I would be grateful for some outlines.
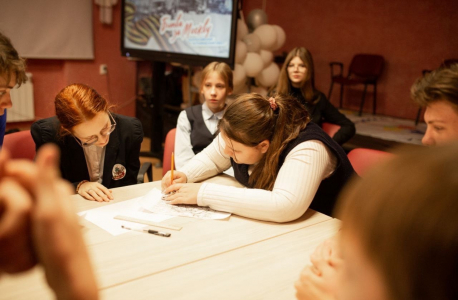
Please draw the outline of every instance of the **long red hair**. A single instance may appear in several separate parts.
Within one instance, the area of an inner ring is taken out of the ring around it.
[[[59,120],[61,125],[60,134],[63,135],[71,134],[73,127],[91,119],[99,112],[104,111],[108,111],[109,105],[106,99],[102,97],[99,93],[92,88],[84,84],[71,84],[60,91],[57,95],[54,102],[55,106],[56,115]]]

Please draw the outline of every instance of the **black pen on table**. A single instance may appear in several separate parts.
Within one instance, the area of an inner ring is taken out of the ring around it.
[[[126,226],[122,225],[122,228],[129,230],[142,232],[156,235],[166,237],[170,237],[171,235],[170,233],[162,232],[150,229],[142,229],[130,228]]]

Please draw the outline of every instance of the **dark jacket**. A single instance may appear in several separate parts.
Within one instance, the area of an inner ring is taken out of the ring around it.
[[[355,135],[356,131],[354,123],[350,120],[335,107],[331,104],[325,95],[321,91],[316,91],[315,97],[311,102],[307,102],[299,89],[291,87],[291,95],[295,97],[305,106],[309,113],[312,121],[321,127],[323,122],[326,122],[342,126],[335,134],[333,138],[338,144],[342,145]]]
[[[191,132],[190,137],[193,153],[197,154],[207,147],[211,143],[215,137],[217,133],[214,135],[210,132],[204,121],[202,113],[202,105],[195,105],[197,106],[192,106],[186,109],[186,114],[191,126]]]
[[[336,168],[332,174],[321,182],[313,200],[310,205],[310,208],[327,215],[331,215],[333,211],[339,193],[348,180],[354,175],[356,176],[352,166],[348,159],[346,154],[341,146],[332,139],[318,126],[314,123],[310,122],[303,131],[300,132],[297,138],[288,143],[286,147],[280,155],[278,165],[280,169],[283,164],[288,153],[298,145],[303,142],[310,140],[317,140],[322,142],[336,156],[337,160]],[[249,165],[243,164],[238,164],[231,158],[231,163],[234,170],[234,177],[242,184],[250,188],[248,171]],[[308,184],[305,180],[303,184]]]
[[[117,124],[115,129],[110,135],[109,143],[106,146],[106,150],[104,164],[102,185],[108,188],[120,187],[137,183],[137,176],[140,166],[139,156],[143,135],[142,125],[138,119],[116,114],[112,114]],[[84,180],[90,180],[83,149],[78,143],[73,136],[67,135],[62,137],[58,136],[60,123],[56,117],[39,120],[32,124],[31,133],[36,145],[37,151],[44,143],[56,143],[60,149],[61,153],[60,169],[63,178],[69,181],[76,187],[78,183]],[[113,168],[116,164],[120,164],[126,168],[126,174],[124,178],[117,180],[113,180]]]

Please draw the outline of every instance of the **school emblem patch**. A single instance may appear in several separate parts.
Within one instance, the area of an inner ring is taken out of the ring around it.
[[[113,179],[115,180],[119,180],[125,177],[126,173],[126,169],[123,165],[119,164],[115,164],[112,171]]]

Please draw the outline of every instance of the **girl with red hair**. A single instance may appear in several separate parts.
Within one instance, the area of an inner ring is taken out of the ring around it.
[[[32,125],[31,132],[38,150],[43,144],[51,142],[57,144],[61,151],[61,159],[60,166],[62,177],[73,184],[77,193],[89,200],[106,201],[113,199],[111,193],[108,189],[137,183],[137,176],[140,166],[139,155],[143,134],[142,126],[138,119],[111,113],[109,103],[92,88],[83,84],[73,84],[66,87],[56,96],[55,101],[56,116],[38,121]]]

